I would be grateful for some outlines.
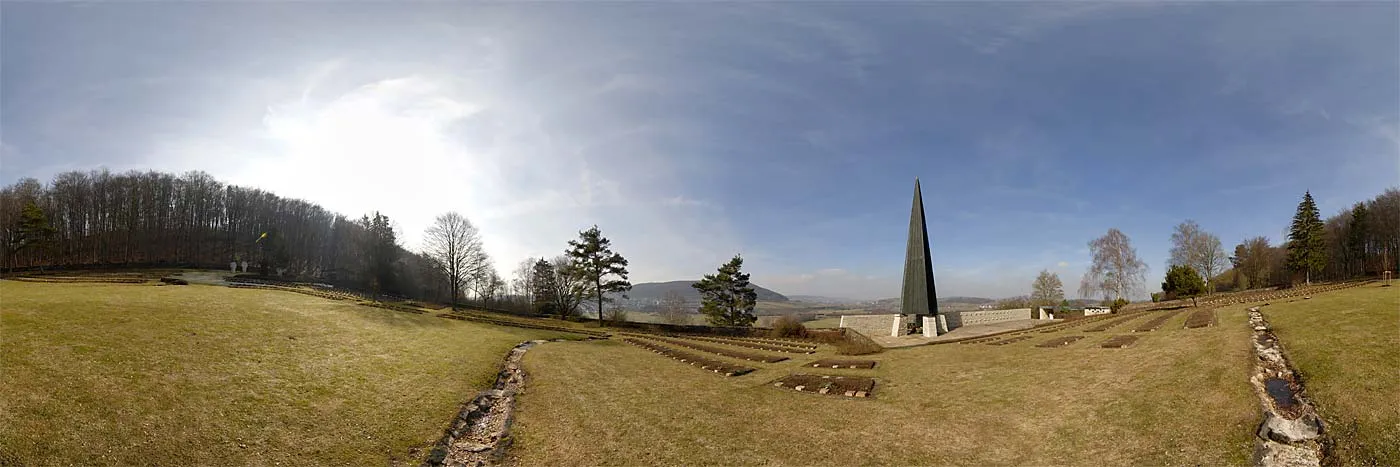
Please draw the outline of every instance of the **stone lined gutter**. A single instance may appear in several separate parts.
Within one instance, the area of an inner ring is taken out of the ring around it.
[[[509,352],[492,388],[481,392],[471,401],[465,404],[444,435],[434,446],[423,466],[483,466],[499,464],[509,443],[509,430],[512,422],[516,395],[523,387],[526,375],[519,364],[525,353],[530,347],[549,341],[543,340],[530,340],[517,345]]]
[[[1284,353],[1279,341],[1270,328],[1258,307],[1253,307],[1249,310],[1249,321],[1253,331],[1252,343],[1257,359],[1250,381],[1260,401],[1265,417],[1256,433],[1254,464],[1261,467],[1290,466],[1320,466],[1323,455],[1323,423],[1306,396],[1302,381]]]

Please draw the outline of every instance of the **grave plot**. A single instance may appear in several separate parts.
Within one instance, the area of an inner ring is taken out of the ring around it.
[[[674,337],[731,345],[773,352],[794,353],[799,353],[806,354],[815,353],[815,348],[809,349],[805,349],[758,343],[754,342],[712,337],[688,335],[679,335]]]
[[[828,359],[824,359],[804,365],[815,368],[829,368],[838,369],[842,368],[855,369],[870,369],[875,367],[877,361],[869,360],[850,360]]]
[[[1065,337],[1060,337],[1049,340],[1036,345],[1036,347],[1047,348],[1053,348],[1062,347],[1084,338],[1084,336],[1063,336]]]
[[[776,387],[782,387],[802,392],[813,392],[821,394],[863,398],[872,396],[875,383],[874,379],[866,377],[833,376],[798,374],[793,374],[782,378],[772,384]]]
[[[455,312],[453,313],[435,315],[440,318],[474,322],[501,326],[564,332],[586,335],[592,338],[605,338],[609,336],[607,333],[593,330],[580,329],[544,324],[537,324],[501,319],[493,319],[489,317],[484,317]]]
[[[1023,335],[988,343],[988,345],[1004,345],[1030,339],[1034,336],[1027,335]]]
[[[745,374],[755,371],[755,369],[731,364],[698,356],[694,354],[670,348],[640,339],[626,338],[624,342],[635,345],[678,361],[726,376],[736,376]]]
[[[1202,309],[1194,312],[1188,316],[1185,322],[1185,328],[1191,329],[1211,326],[1215,325],[1215,309]]]
[[[802,349],[807,349],[815,351],[818,347],[816,344],[805,343],[794,339],[776,338],[744,337],[723,337],[726,339],[753,342],[757,343],[797,348]]]
[[[1162,326],[1166,321],[1174,317],[1184,310],[1177,310],[1163,314],[1143,323],[1133,330],[1133,332],[1151,332]]]
[[[1118,318],[1105,322],[1097,326],[1085,329],[1085,332],[1103,332],[1123,323],[1139,317],[1139,315],[1132,315]]]
[[[1138,340],[1138,336],[1128,335],[1121,335],[1110,338],[1100,345],[1101,348],[1125,348],[1130,346]]]
[[[788,357],[772,356],[750,353],[701,344],[689,341],[656,336],[645,336],[646,338],[677,346],[743,360],[763,362],[764,363],[773,363],[788,360]]]
[[[1040,330],[1041,333],[1050,333],[1085,325],[1103,320],[1106,316],[1097,316],[1093,317],[1086,317],[1063,323],[1048,326]]]

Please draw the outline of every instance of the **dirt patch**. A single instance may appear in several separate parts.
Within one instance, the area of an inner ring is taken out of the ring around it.
[[[678,361],[726,376],[736,376],[746,374],[756,370],[752,368],[739,366],[699,356],[691,353],[678,350],[640,339],[626,338],[624,342],[635,345]]]
[[[832,376],[821,375],[793,374],[782,378],[774,382],[772,386],[785,388],[803,392],[814,392],[820,394],[863,398],[872,396],[875,383],[874,379],[866,377]]]
[[[1162,326],[1165,322],[1179,314],[1185,310],[1175,310],[1156,317],[1140,325],[1132,331],[1135,332],[1150,332],[1155,330]]]
[[[1099,346],[1105,348],[1125,348],[1130,346],[1138,340],[1138,336],[1126,335],[1121,335],[1108,339]]]
[[[822,359],[804,366],[819,368],[838,368],[861,369],[870,369],[875,367],[877,361],[867,360],[850,360],[828,359]]]
[[[672,345],[696,350],[737,359],[767,363],[774,363],[788,360],[788,357],[763,355],[739,351],[707,345],[697,343],[692,341],[654,336],[628,333],[627,335],[635,337],[640,337],[657,341]]]
[[[1185,322],[1185,328],[1191,329],[1212,326],[1216,324],[1215,309],[1202,309],[1194,312],[1188,316]]]

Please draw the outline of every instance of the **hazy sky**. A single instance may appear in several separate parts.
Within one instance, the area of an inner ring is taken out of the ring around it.
[[[1227,248],[1253,234],[1280,240],[1303,190],[1312,190],[1325,217],[1400,182],[1400,5],[1395,2],[1206,4],[868,4],[608,3],[384,4],[314,2],[46,4],[4,2],[0,9],[0,183],[76,169],[205,170],[221,180],[312,201],[352,217],[378,209],[396,221],[406,246],[414,249],[436,213],[459,210],[481,228],[488,249],[504,274],[527,255],[557,255],[578,231],[596,223],[630,261],[633,282],[694,279],[740,252],[757,283],[785,293],[865,298],[897,296],[913,180],[922,177],[939,295],[1000,296],[1026,293],[1038,269],[1058,271],[1072,296],[1090,258],[1085,243],[1114,226],[1127,233],[1151,268],[1148,285],[1155,290],[1164,269],[1172,226],[1190,217],[1221,237]]]

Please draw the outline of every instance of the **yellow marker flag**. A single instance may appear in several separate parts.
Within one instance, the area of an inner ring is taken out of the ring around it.
[[[263,232],[260,236],[255,242],[256,243],[261,240],[266,238],[268,236],[267,232]]]

